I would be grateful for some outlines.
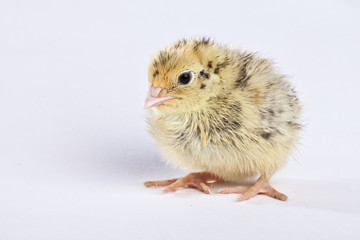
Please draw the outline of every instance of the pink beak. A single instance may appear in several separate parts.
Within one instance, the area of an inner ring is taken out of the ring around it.
[[[159,97],[160,92],[164,89],[160,88],[151,87],[150,86],[149,91],[144,103],[144,109],[153,107],[164,103],[168,100],[175,98],[176,97],[170,96]]]

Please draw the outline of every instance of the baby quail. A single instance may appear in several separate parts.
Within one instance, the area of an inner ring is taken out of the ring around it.
[[[150,89],[143,108],[149,108],[148,123],[150,131],[155,140],[160,151],[167,161],[184,169],[198,171],[177,179],[144,182],[147,187],[163,187],[163,192],[172,192],[185,187],[196,188],[206,193],[210,193],[209,182],[241,181],[253,177],[259,177],[253,185],[224,188],[219,193],[240,193],[239,201],[247,200],[259,194],[264,194],[277,199],[285,201],[287,196],[277,191],[269,185],[269,178],[284,165],[297,140],[301,126],[300,119],[301,105],[293,88],[284,75],[278,73],[270,60],[262,58],[255,54],[232,48],[216,43],[207,38],[183,39],[159,52],[150,63],[148,77]]]

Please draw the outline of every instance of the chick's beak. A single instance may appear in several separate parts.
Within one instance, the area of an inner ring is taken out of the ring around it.
[[[176,97],[170,96],[164,96],[160,97],[160,93],[165,89],[161,88],[151,87],[150,86],[149,91],[144,103],[144,109],[153,107],[164,103],[168,100],[175,98]]]

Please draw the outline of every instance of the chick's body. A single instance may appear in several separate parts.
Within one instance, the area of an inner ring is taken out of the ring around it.
[[[229,181],[238,181],[250,177],[260,175],[267,180],[280,168],[284,165],[289,154],[295,145],[300,127],[299,119],[301,110],[300,104],[295,92],[285,76],[277,72],[271,61],[261,58],[254,54],[235,49],[231,49],[203,38],[180,41],[166,48],[156,55],[149,68],[149,83],[152,89],[158,89],[157,96],[149,96],[161,98],[172,97],[150,109],[148,120],[151,134],[155,139],[159,149],[167,161],[179,167],[189,170],[199,170],[208,172],[222,180]],[[190,83],[182,84],[180,75],[185,73],[191,75]]]

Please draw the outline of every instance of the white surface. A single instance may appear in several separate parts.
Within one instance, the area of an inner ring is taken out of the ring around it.
[[[0,8],[0,239],[245,239],[360,239],[360,178],[358,173],[360,150],[359,78],[360,4],[356,1],[232,1],[183,1],[174,3],[163,1],[9,1],[1,0]],[[244,203],[237,203],[235,195],[205,195],[192,190],[183,190],[173,194],[163,194],[157,189],[144,189],[142,181],[176,177],[186,174],[163,165],[150,137],[146,132],[142,107],[147,88],[147,66],[152,54],[164,46],[180,38],[200,35],[213,36],[216,40],[260,52],[276,60],[283,72],[291,76],[304,102],[306,126],[295,160],[290,159],[289,164],[273,178],[273,185],[289,195],[289,201],[285,203],[261,196]]]

